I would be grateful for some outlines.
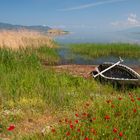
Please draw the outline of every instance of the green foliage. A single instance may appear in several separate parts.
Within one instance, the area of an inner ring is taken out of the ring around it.
[[[137,44],[123,44],[119,43],[103,44],[93,44],[87,43],[85,44],[71,44],[70,47],[71,51],[77,54],[78,54],[89,57],[94,58],[95,58],[103,56],[109,56],[126,57],[135,58],[139,58],[140,54],[140,46]]]

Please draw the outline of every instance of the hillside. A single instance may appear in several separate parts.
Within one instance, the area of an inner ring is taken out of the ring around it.
[[[46,32],[50,29],[52,29],[50,27],[41,25],[25,26],[23,25],[15,25],[7,23],[4,23],[0,22],[0,30],[19,30],[23,29],[32,30],[40,32],[48,33]]]

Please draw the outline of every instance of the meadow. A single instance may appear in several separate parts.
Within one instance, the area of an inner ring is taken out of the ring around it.
[[[0,139],[37,140],[88,140],[97,140],[101,139],[105,140],[112,139],[116,140],[119,139],[140,139],[140,121],[139,117],[140,113],[140,89],[135,89],[123,91],[116,90],[110,85],[102,85],[91,78],[89,79],[85,79],[81,77],[75,77],[64,72],[58,73],[53,69],[47,65],[43,65],[44,61],[51,64],[57,63],[60,59],[55,48],[49,48],[47,44],[39,47],[32,47],[15,49],[5,48],[0,48],[0,117]]]
[[[131,58],[139,58],[140,54],[140,45],[136,44],[131,44],[119,43],[97,44],[88,43],[85,43],[81,44],[71,44],[69,45],[70,49],[73,53],[82,55],[83,56],[91,58],[97,58],[103,56],[114,56],[128,58],[128,57]]]

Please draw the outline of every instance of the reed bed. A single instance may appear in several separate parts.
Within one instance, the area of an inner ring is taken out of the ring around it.
[[[124,57],[139,58],[140,54],[140,45],[136,44],[123,44],[119,43],[105,44],[94,44],[87,43],[83,44],[71,44],[70,47],[71,51],[77,54],[79,54],[87,57],[94,58],[100,57],[103,56],[111,56]]]
[[[50,37],[35,31],[26,30],[22,29],[24,30],[16,30],[18,31],[11,30],[13,31],[9,30],[1,30],[0,33],[0,47],[3,48],[9,48],[16,49],[29,47],[33,47],[35,48],[46,45],[51,48],[56,46],[56,45]]]

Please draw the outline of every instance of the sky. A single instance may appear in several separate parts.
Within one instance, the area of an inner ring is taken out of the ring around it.
[[[111,31],[112,30],[116,30],[133,27],[138,26],[140,26],[140,0],[0,0],[0,22],[11,23],[11,24],[34,25],[45,25],[56,28],[61,28],[65,30],[96,30],[100,31],[105,30]]]

